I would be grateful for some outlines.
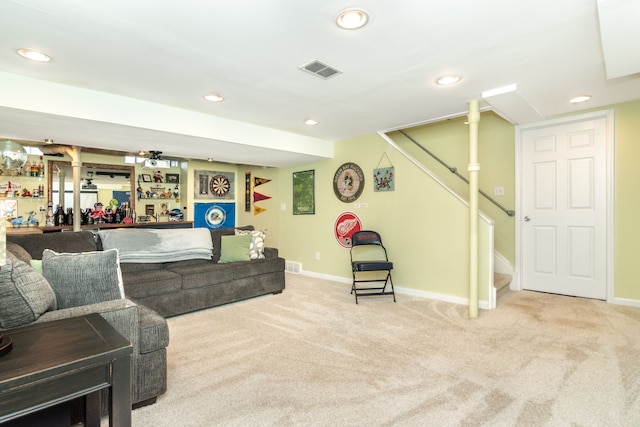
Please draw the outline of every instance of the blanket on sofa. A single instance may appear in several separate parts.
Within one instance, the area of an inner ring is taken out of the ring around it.
[[[193,259],[211,259],[213,246],[210,231],[205,228],[191,228],[187,229],[124,229],[102,230],[98,232],[104,250],[118,248],[121,263],[155,263],[172,262]]]

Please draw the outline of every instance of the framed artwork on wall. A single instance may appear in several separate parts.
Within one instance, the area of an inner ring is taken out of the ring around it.
[[[179,183],[179,174],[171,173],[166,173],[165,176],[165,182],[167,183],[171,183],[175,184]]]
[[[308,171],[294,172],[293,175],[293,214],[298,215],[315,214],[315,170],[306,170]]]

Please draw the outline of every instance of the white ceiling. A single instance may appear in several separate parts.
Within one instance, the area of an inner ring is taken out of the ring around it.
[[[279,166],[305,163],[333,156],[332,141],[467,113],[469,100],[480,99],[482,92],[515,83],[518,90],[482,101],[481,107],[492,107],[506,118],[519,124],[640,98],[640,65],[637,61],[640,11],[637,0],[484,0],[394,0],[343,1],[257,0],[105,1],[67,0],[3,0],[0,4],[0,137],[38,141],[52,137],[57,143],[131,151],[159,150],[168,156],[215,159],[234,163]],[[371,15],[365,28],[351,32],[337,28],[334,16],[347,5],[361,7]],[[298,69],[316,58],[343,72],[324,80]],[[20,47],[40,48],[54,58],[48,63],[32,63],[15,54]],[[438,88],[433,80],[448,72],[464,76],[460,84]],[[567,102],[573,96],[587,93],[594,98],[578,106]],[[225,96],[225,102],[209,103],[202,97],[211,91]],[[630,40],[630,50],[620,55],[620,42]],[[302,122],[311,116],[321,123],[311,128]],[[607,79],[607,69],[616,70],[616,77]]]

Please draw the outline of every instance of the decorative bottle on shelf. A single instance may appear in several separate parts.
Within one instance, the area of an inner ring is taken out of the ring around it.
[[[58,205],[55,213],[54,220],[54,225],[57,226],[65,225],[66,218],[65,217],[64,209],[62,205]]]
[[[73,225],[73,210],[70,206],[70,208],[67,208],[67,212],[65,218],[65,224],[68,225]]]
[[[54,219],[53,206],[51,201],[49,201],[46,215],[46,219],[45,226],[50,227],[55,225]]]
[[[40,156],[40,158],[38,166],[38,177],[43,178],[44,176],[44,167],[43,156]]]

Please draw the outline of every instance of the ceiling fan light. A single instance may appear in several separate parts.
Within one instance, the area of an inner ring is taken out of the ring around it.
[[[336,18],[336,24],[341,28],[350,30],[354,29],[358,29],[362,27],[367,24],[369,17],[367,13],[363,9],[351,8],[343,11],[338,14]]]
[[[27,59],[32,60],[38,62],[48,62],[51,60],[50,56],[43,52],[34,49],[26,48],[21,48],[17,50],[18,54]]]

